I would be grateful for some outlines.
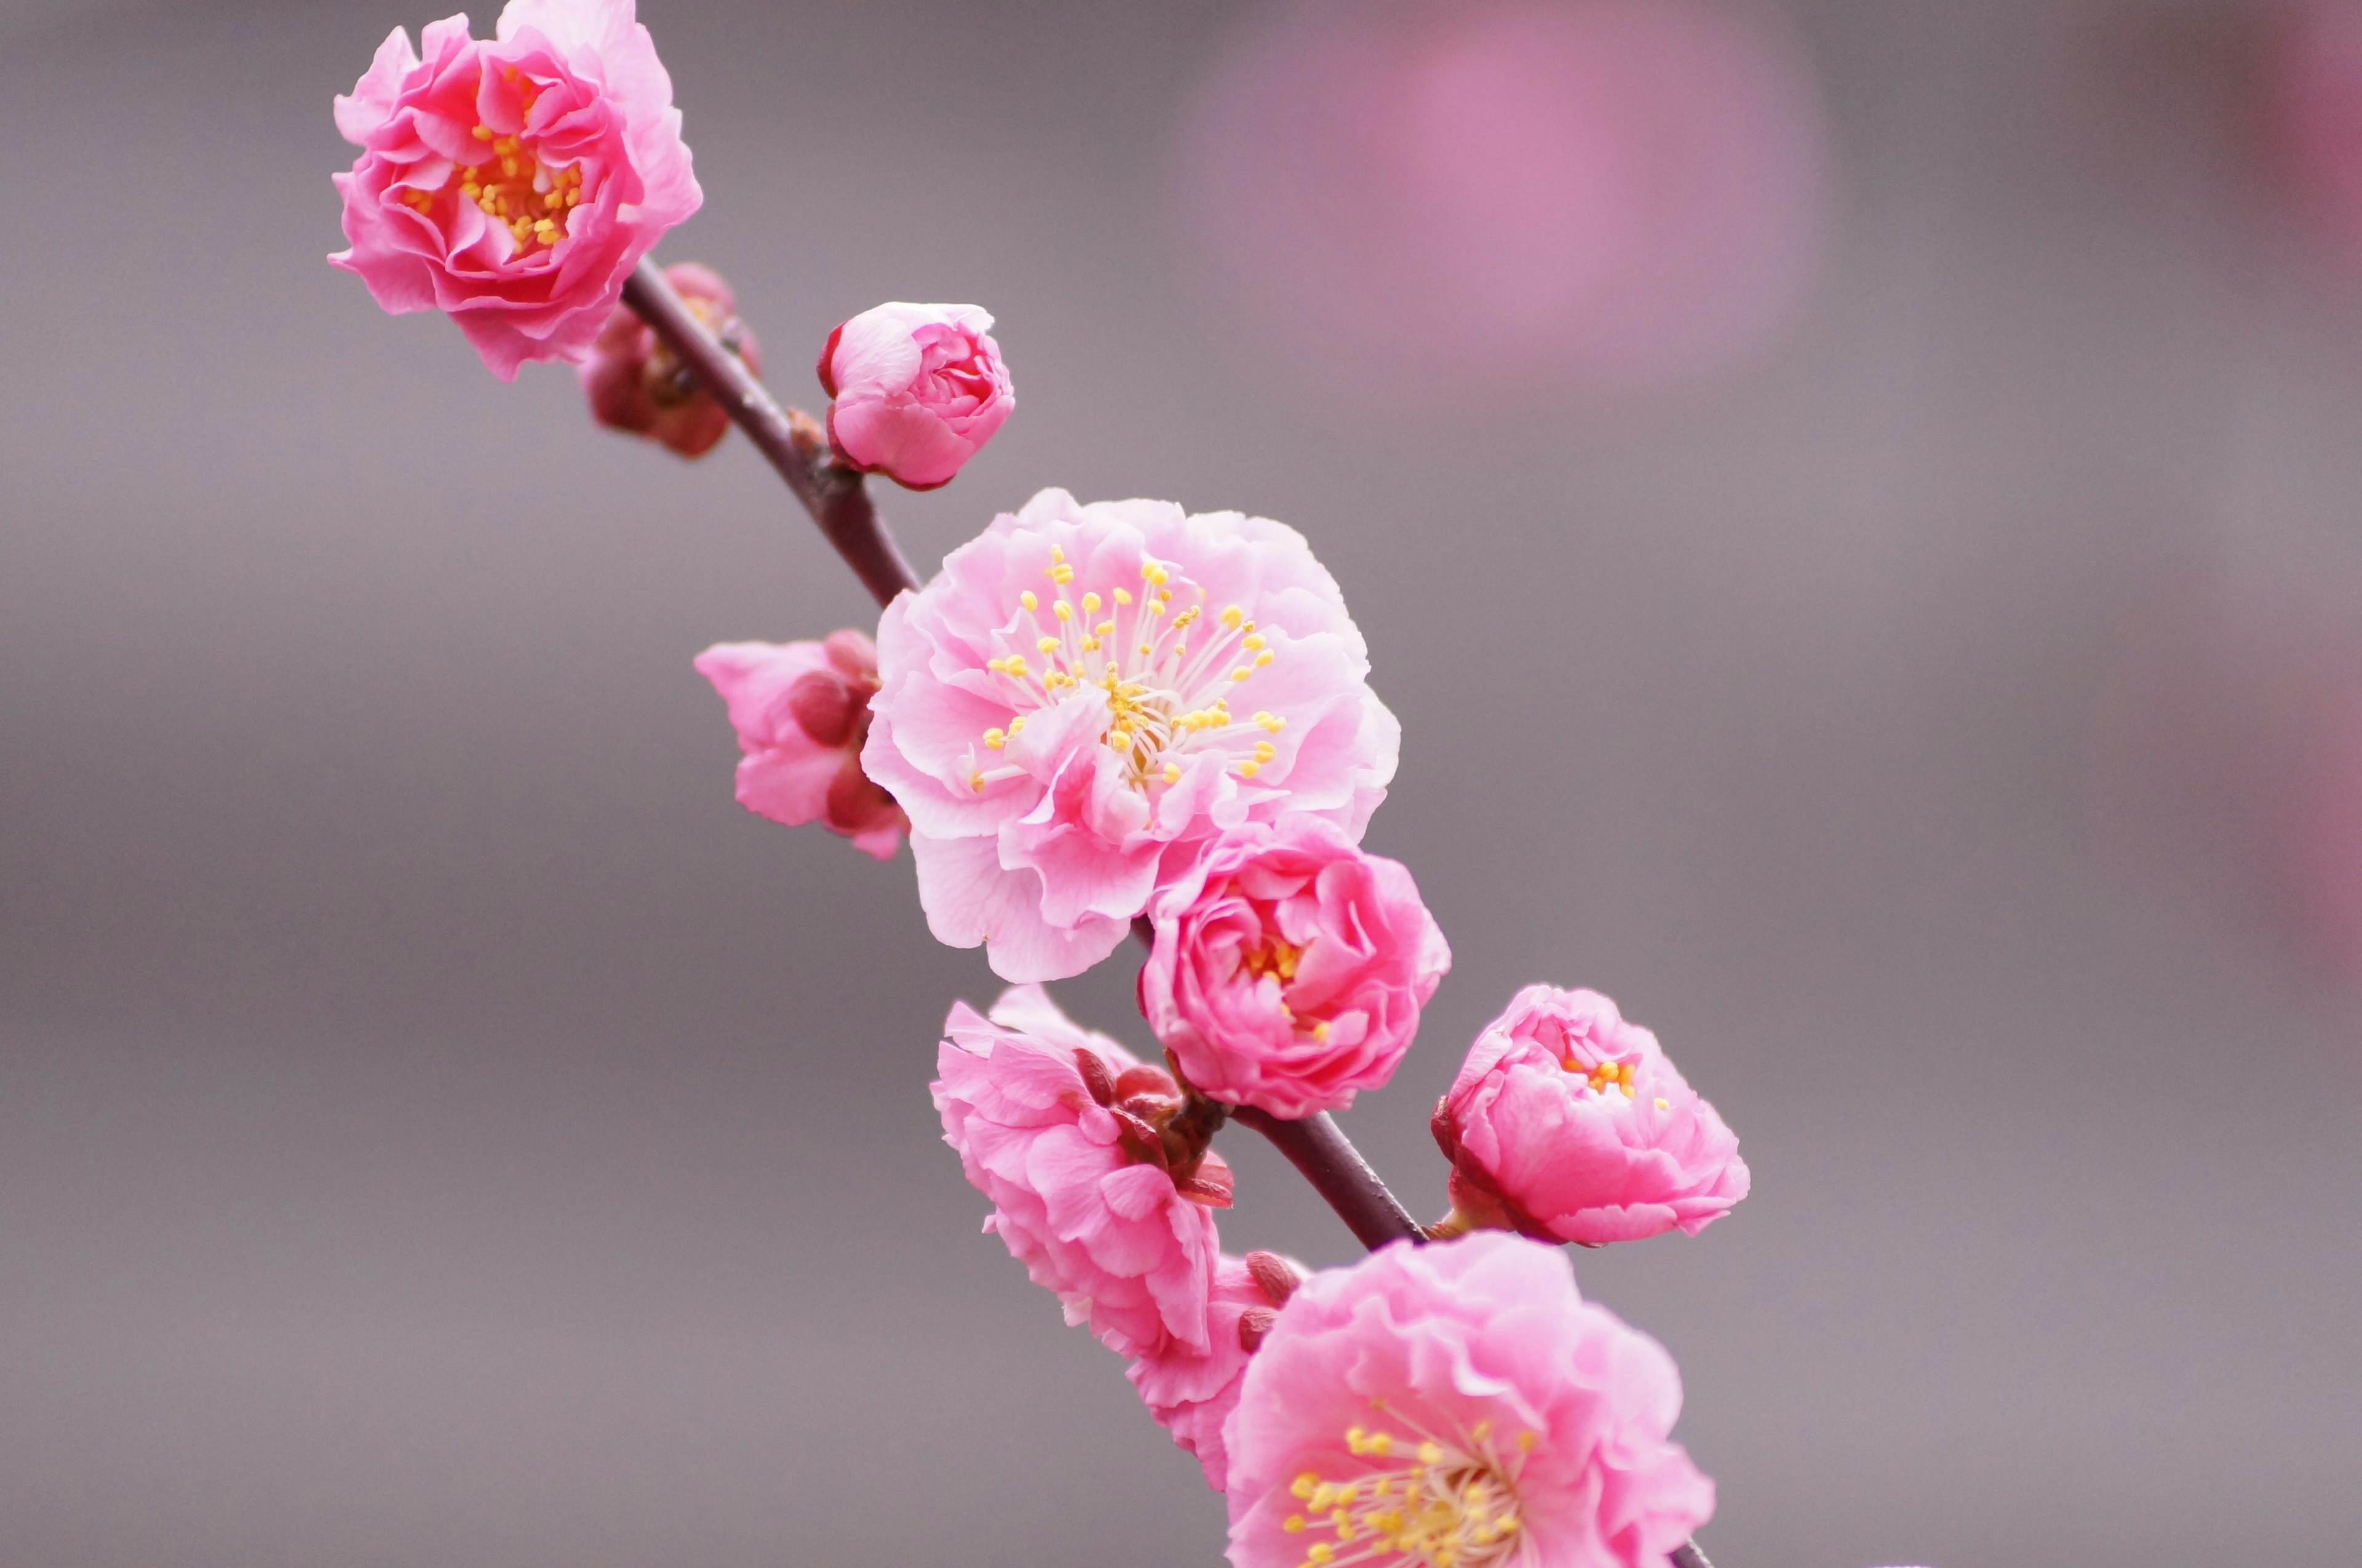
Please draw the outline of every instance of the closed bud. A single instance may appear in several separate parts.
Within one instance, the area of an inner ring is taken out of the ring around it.
[[[820,380],[832,401],[827,432],[838,460],[847,468],[883,475],[914,491],[944,485],[989,440],[1014,406],[1012,384],[990,330],[992,316],[975,305],[894,303],[878,305],[839,326],[829,337],[817,364]]]
[[[646,323],[628,308],[619,305],[611,315],[579,372],[593,417],[602,425],[658,441],[686,458],[699,458],[714,447],[729,431],[730,416]],[[760,374],[760,354],[753,335],[736,316],[733,292],[718,274],[697,263],[679,263],[665,269],[664,276],[690,310],[725,348],[738,355],[753,373]]]

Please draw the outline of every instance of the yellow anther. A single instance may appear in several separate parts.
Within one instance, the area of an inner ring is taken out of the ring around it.
[[[1372,1435],[1368,1441],[1367,1452],[1382,1457],[1389,1455],[1395,1443],[1391,1434],[1384,1431],[1380,1431]]]
[[[1111,591],[1114,601],[1118,605],[1131,605],[1133,602],[1132,596],[1127,590],[1118,586]]]
[[[1253,754],[1255,761],[1266,763],[1272,760],[1275,755],[1275,747],[1266,741],[1255,745]]]
[[[1238,606],[1232,605],[1225,608],[1220,617],[1221,624],[1227,628],[1236,630],[1243,620],[1243,613]]]
[[[1046,654],[1056,650],[1060,646],[1060,639],[1054,636],[1044,635],[1037,639],[1037,650]]]
[[[1054,602],[1054,611],[1057,619],[1063,622],[1070,622],[1073,617],[1073,610],[1071,605],[1063,599]]]
[[[1039,602],[1037,596],[1032,590],[1025,590],[1021,594],[1021,603],[1029,613],[1038,610]]]
[[[1432,1465],[1441,1463],[1445,1453],[1440,1446],[1431,1440],[1421,1441],[1417,1451],[1417,1456],[1422,1464]]]
[[[1253,662],[1255,668],[1262,668],[1269,665],[1276,658],[1274,651],[1266,649],[1258,653]]]
[[[1260,764],[1251,760],[1241,763],[1236,770],[1239,777],[1245,778],[1253,778],[1260,772]]]
[[[1333,1483],[1319,1482],[1308,1500],[1312,1510],[1317,1513],[1327,1513],[1333,1507],[1338,1495],[1338,1489]]]
[[[1131,736],[1120,729],[1111,730],[1106,737],[1107,743],[1111,748],[1120,752],[1130,750],[1131,744]]]
[[[976,792],[981,792],[985,786],[985,778],[981,770],[976,770],[971,773],[969,780],[972,790]]]
[[[1009,728],[1009,733],[1012,737],[1021,733],[1026,722],[1025,716],[1021,715],[1012,719]],[[1011,660],[1020,667],[1020,673],[1022,673],[1022,660]]]
[[[1334,1557],[1334,1550],[1329,1543],[1315,1541],[1308,1549],[1308,1560],[1310,1563],[1324,1565],[1330,1563]]]
[[[1319,1480],[1315,1473],[1307,1471],[1299,1474],[1290,1485],[1290,1494],[1300,1500],[1309,1499]]]
[[[1282,1529],[1288,1533],[1300,1533],[1306,1529],[1308,1521],[1304,1516],[1299,1514],[1291,1514],[1283,1521]]]
[[[1111,635],[1115,629],[1116,624],[1112,619],[1101,623],[1093,628],[1095,635],[1101,637]]]
[[[1632,1086],[1628,1083],[1619,1086],[1623,1095],[1628,1099],[1637,1098],[1636,1091]]]
[[[1314,1023],[1309,1031],[1315,1042],[1326,1043],[1330,1032],[1330,1025],[1325,1020]],[[1373,1452],[1383,1452],[1383,1449]]]
[[[1489,1419],[1481,1419],[1471,1429],[1471,1437],[1475,1442],[1482,1443],[1489,1437],[1493,1426]]]
[[[1047,569],[1044,574],[1054,581],[1062,585],[1072,580],[1074,569],[1071,566],[1061,563]]]
[[[1265,639],[1258,634],[1247,636],[1242,643],[1242,647],[1251,651],[1263,648],[1265,645]]]
[[[1004,746],[1007,739],[1007,734],[1002,728],[995,727],[986,731],[983,738],[984,744],[988,749],[999,750]]]
[[[488,142],[492,141],[494,133],[486,126],[480,124],[474,127],[471,134],[477,139]]]
[[[1097,637],[1087,637],[1082,644],[1082,651],[1087,652],[1098,651],[1102,645]]]
[[[1517,1439],[1517,1445],[1521,1452],[1531,1452],[1539,1443],[1539,1434],[1529,1430],[1520,1431]]]
[[[1065,559],[1062,547],[1054,543],[1051,546],[1050,554],[1051,560],[1054,563],[1062,562]]]
[[[1087,592],[1082,597],[1081,604],[1084,614],[1094,614],[1100,607],[1102,602],[1097,592]]]
[[[1230,678],[1232,682],[1242,682],[1249,679],[1253,673],[1252,668],[1242,666],[1232,669]]]
[[[1670,1101],[1661,1097],[1655,1099],[1653,1102],[1656,1110],[1661,1111],[1670,1110]]]
[[[1137,653],[1143,657],[1151,656],[1153,651],[1149,644],[1143,643],[1138,646]]]
[[[1168,762],[1163,768],[1162,776],[1164,783],[1170,785],[1177,782],[1182,775],[1182,769],[1175,764]]]

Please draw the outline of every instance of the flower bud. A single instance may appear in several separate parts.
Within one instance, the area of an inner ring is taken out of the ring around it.
[[[1011,382],[989,330],[993,317],[975,305],[896,303],[878,305],[837,326],[822,349],[818,377],[833,401],[827,425],[836,458],[847,468],[884,475],[911,490],[927,490],[945,485],[990,438],[1014,406]]]
[[[789,826],[819,822],[877,859],[890,858],[909,823],[898,803],[862,771],[859,756],[870,727],[869,701],[878,688],[876,647],[867,635],[848,628],[833,634],[823,642],[723,644],[708,649],[694,663],[723,698],[745,755],[736,774],[736,799],[750,811]]]
[[[1750,1176],[1733,1135],[1712,1107],[1687,1085],[1650,1031],[1624,1021],[1612,1000],[1595,992],[1532,985],[1479,1036],[1451,1088],[1437,1105],[1430,1129],[1451,1165],[1452,1214],[1437,1231],[1447,1235],[1473,1228],[1512,1229],[1537,1238],[1592,1245],[1652,1236],[1676,1228],[1694,1235],[1747,1195]]]
[[[653,438],[686,458],[698,458],[713,448],[729,431],[729,415],[645,322],[627,307],[619,305],[611,315],[578,374],[595,420],[609,427]],[[697,263],[679,263],[664,269],[664,275],[690,310],[726,349],[738,355],[752,373],[760,374],[760,352],[753,335],[735,315],[733,292],[717,273]]]

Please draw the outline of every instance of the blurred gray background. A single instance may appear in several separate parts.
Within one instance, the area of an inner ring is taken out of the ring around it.
[[[2362,1561],[2362,1005],[2283,827],[2308,707],[2259,740],[2242,726],[2286,663],[2335,671],[2362,628],[2362,284],[2309,264],[2242,147],[2237,5],[1808,0],[1790,8],[1833,128],[1835,216],[1820,276],[1787,332],[1741,367],[1649,401],[1453,423],[1414,387],[1384,424],[1321,409],[1270,378],[1175,221],[1169,149],[1188,93],[1260,5],[647,0],[709,203],[660,252],[725,270],[791,401],[827,328],[880,298],[977,300],[997,313],[1022,406],[953,487],[884,503],[922,564],[1042,485],[1260,511],[1302,526],[1342,582],[1406,733],[1400,779],[1369,841],[1413,866],[1458,959],[1396,1085],[1343,1120],[1417,1209],[1443,1205],[1425,1117],[1471,1035],[1525,981],[1594,984],[1654,1028],[1741,1134],[1756,1196],[1706,1235],[1577,1255],[1584,1287],[1672,1347],[1689,1388],[1680,1434],[1722,1490],[1705,1543],[1723,1568],[2160,1568]],[[715,639],[817,635],[872,611],[743,441],[698,466],[591,428],[563,370],[496,383],[445,320],[386,317],[320,257],[339,244],[329,109],[391,26],[433,19],[379,3],[0,5],[0,1562],[7,1568],[1214,1564],[1223,1511],[1100,1351],[986,1236],[925,1093],[943,1011],[997,990],[980,957],[929,944],[909,872],[736,808],[732,732],[689,660]],[[1341,1263],[1351,1240],[1253,1139],[1230,1134],[1242,1194],[1225,1239]],[[1083,1020],[1142,1043],[1123,958],[1058,991]]]

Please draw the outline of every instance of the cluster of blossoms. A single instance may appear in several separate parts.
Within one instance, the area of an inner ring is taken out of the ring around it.
[[[985,1016],[959,1003],[945,1022],[932,1093],[948,1142],[992,1209],[984,1228],[1117,1355],[1147,1408],[1227,1496],[1236,1568],[1320,1568],[1364,1562],[1435,1568],[1662,1568],[1712,1511],[1713,1487],[1671,1439],[1681,1388],[1663,1348],[1580,1296],[1561,1242],[1592,1245],[1704,1229],[1748,1192],[1735,1138],[1648,1032],[1595,993],[1530,986],[1477,1039],[1432,1125],[1450,1166],[1451,1213],[1348,1267],[1316,1271],[1270,1252],[1225,1253],[1216,1224],[1234,1178],[1210,1141],[1230,1118],[1300,1128],[1390,1080],[1451,959],[1407,868],[1359,845],[1396,770],[1400,725],[1369,686],[1369,654],[1336,583],[1296,530],[1268,519],[1141,499],[1086,503],[1053,488],[992,523],[886,606],[875,637],[849,628],[815,641],[718,644],[698,658],[739,737],[738,801],[777,823],[822,824],[882,861],[908,836],[930,928],[1015,983]],[[747,412],[712,394],[760,364],[727,284],[701,267],[656,273],[641,258],[699,200],[667,80],[629,0],[513,0],[488,43],[456,18],[389,40],[337,118],[364,153],[339,182],[352,248],[338,256],[390,310],[446,309],[500,375],[532,359],[573,361],[599,421],[698,456]],[[818,361],[830,414],[765,447],[803,453],[800,495],[857,495],[866,472],[923,490],[947,483],[1008,417],[1012,384],[981,309],[889,303],[831,332]],[[1041,988],[1106,959],[1130,933],[1150,942],[1137,996],[1164,1066],[1067,1020]],[[706,337],[701,371],[625,286],[669,292]]]

